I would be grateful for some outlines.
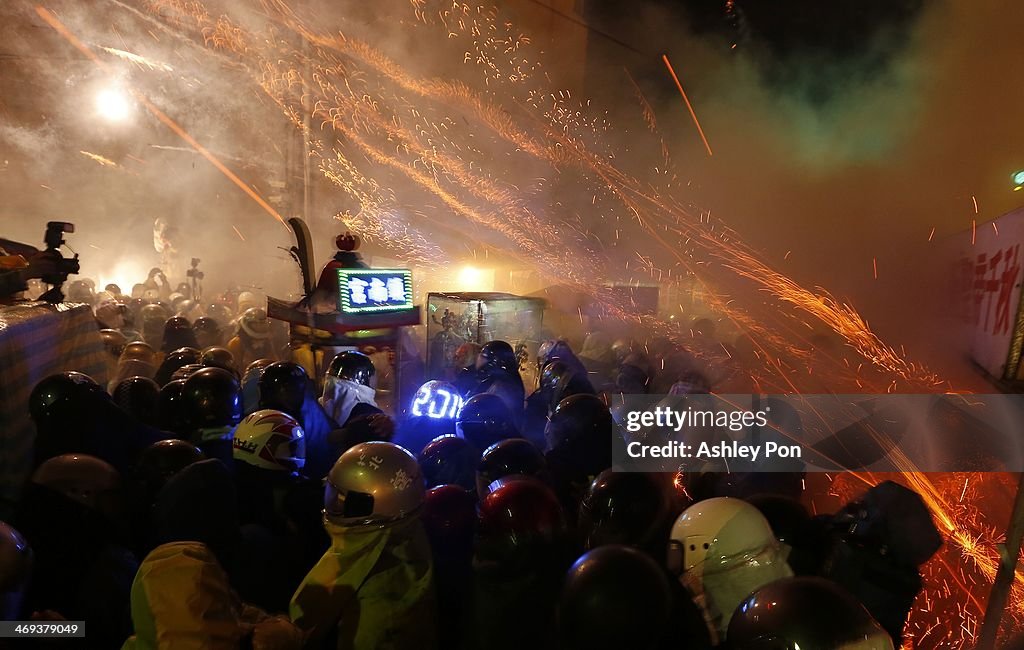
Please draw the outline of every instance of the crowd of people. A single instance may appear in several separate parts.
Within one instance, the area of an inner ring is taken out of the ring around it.
[[[536,386],[523,385],[521,356],[504,340],[464,345],[451,376],[425,377],[422,395],[457,395],[460,408],[412,409],[407,403],[388,415],[374,401],[379,368],[361,351],[341,351],[322,377],[310,375],[290,354],[287,328],[271,319],[251,292],[226,292],[204,305],[156,271],[129,291],[77,281],[67,286],[67,300],[91,304],[109,359],[108,386],[72,370],[49,376],[35,385],[27,407],[36,427],[34,468],[14,517],[0,525],[0,598],[6,620],[85,621],[88,648],[353,648],[357,649],[624,648],[838,649],[899,647],[911,605],[922,586],[919,568],[942,543],[918,495],[894,483],[882,483],[833,514],[811,516],[801,501],[804,474],[643,473],[611,471],[614,448],[630,438],[608,408],[617,393],[698,393],[711,391],[719,376],[679,348],[651,349],[628,340],[604,341],[594,333],[578,356],[566,341],[554,339],[540,345]],[[695,327],[704,337],[714,337],[710,320]]]

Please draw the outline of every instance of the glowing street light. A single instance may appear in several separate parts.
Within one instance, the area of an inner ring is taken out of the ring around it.
[[[112,122],[120,122],[125,120],[132,114],[132,102],[129,96],[124,92],[115,88],[106,88],[97,93],[95,100],[95,107],[98,114],[103,118]]]
[[[1024,185],[1024,170],[1020,170],[1012,173],[1012,180],[1015,186],[1014,191],[1020,191]]]

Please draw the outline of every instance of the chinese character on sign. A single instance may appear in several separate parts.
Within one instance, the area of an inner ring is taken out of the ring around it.
[[[372,277],[369,284],[370,287],[367,294],[371,301],[378,303],[382,303],[387,302],[388,296],[387,290],[383,281],[376,277]]]
[[[961,260],[961,273],[970,298],[969,307],[970,319],[985,332],[1000,335],[1006,334],[1011,328],[1011,310],[1021,266],[1019,258],[1019,244],[991,254],[979,253],[974,260],[967,259]]]
[[[358,278],[351,278],[349,281],[350,299],[352,304],[365,304],[367,301],[367,295],[366,288],[369,284],[365,281]]]
[[[389,300],[403,302],[405,301],[405,289],[404,280],[398,277],[394,277],[387,280],[387,291]]]

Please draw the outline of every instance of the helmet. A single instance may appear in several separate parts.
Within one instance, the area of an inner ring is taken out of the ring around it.
[[[157,326],[163,327],[170,315],[166,309],[161,304],[148,304],[142,307],[139,312],[139,320],[144,328],[148,329]]]
[[[187,298],[186,298],[174,304],[179,316],[187,318],[198,310],[199,306],[195,301]]]
[[[167,354],[160,366],[157,370],[154,378],[157,383],[162,386],[172,379],[172,375],[179,369],[187,365],[199,363],[200,355],[199,351],[193,347],[181,347]]]
[[[196,363],[192,364],[187,364],[176,370],[171,376],[171,381],[182,379],[186,379],[199,370],[203,369],[206,366]]]
[[[184,468],[205,458],[202,452],[195,446],[185,441],[173,439],[156,441],[142,451],[137,459],[134,471],[135,481],[150,498],[154,497],[161,487],[172,477]]]
[[[502,440],[490,446],[484,451],[477,467],[476,477],[477,493],[481,495],[487,495],[487,487],[496,481],[507,476],[514,475],[531,476],[538,477],[545,472],[546,464],[542,453],[531,443],[523,438]]]
[[[156,382],[149,378],[138,376],[134,376],[122,380],[115,386],[112,396],[114,403],[124,411],[136,419],[147,424],[151,423],[158,410],[159,402],[160,388]]]
[[[453,435],[444,435],[434,439],[423,448],[418,460],[428,487],[449,484],[454,484],[470,490],[475,488],[474,472],[480,459],[480,452],[464,439]]]
[[[670,513],[669,494],[652,474],[615,472],[609,469],[602,472],[592,483],[580,506],[579,517],[579,528],[586,548],[593,548],[607,544],[622,544],[644,548],[657,538],[659,546],[664,543],[664,535]]]
[[[185,347],[198,348],[198,344],[194,333],[188,320],[179,316],[170,318],[165,322],[162,341],[162,350],[169,351]]]
[[[532,478],[508,477],[498,481],[495,489],[483,498],[479,511],[479,554],[482,559],[497,562],[501,567],[511,570],[530,565],[553,544],[567,532],[562,507],[552,490],[540,481]]]
[[[30,414],[38,428],[74,415],[73,411],[81,407],[89,393],[97,394],[103,392],[99,385],[89,376],[78,372],[66,372],[48,376],[35,385],[30,395],[29,402]]]
[[[468,399],[459,414],[457,421],[457,430],[470,442],[474,444],[477,448],[484,449],[501,440],[519,435],[512,421],[512,415],[504,401],[497,395],[486,393],[481,393]]]
[[[300,414],[309,386],[310,380],[305,370],[301,365],[291,362],[276,362],[269,365],[263,370],[258,383],[260,408],[267,409],[276,409],[296,415]]]
[[[30,578],[33,559],[32,549],[23,536],[17,530],[0,520],[0,604],[8,594],[19,592],[25,587]],[[6,620],[13,620],[21,612],[10,612],[5,609],[0,609],[0,614],[4,615]]]
[[[113,329],[101,329],[100,336],[106,350],[112,357],[119,358],[128,342],[126,337],[120,331]]]
[[[376,370],[369,356],[357,351],[343,351],[335,357],[331,363],[327,374],[336,378],[350,381],[367,386],[372,386]]]
[[[218,345],[222,342],[222,338],[221,325],[213,318],[206,316],[195,319],[192,327],[193,331],[199,344],[204,347]]]
[[[562,591],[558,609],[559,647],[569,650],[611,650],[626,648],[639,650],[657,648],[664,637],[672,608],[670,585],[662,569],[646,554],[627,546],[611,545],[591,550],[578,559],[569,570]]]
[[[185,382],[183,396],[188,422],[193,429],[214,428],[233,426],[237,424],[241,418],[240,384],[231,374],[221,368],[203,368],[190,376]]]
[[[159,416],[160,428],[181,435],[187,434],[191,428],[186,417],[187,413],[184,396],[185,379],[178,379],[169,382],[161,388],[158,412]]]
[[[60,493],[77,502],[91,509],[99,509],[103,494],[118,489],[121,475],[110,464],[93,456],[82,454],[64,454],[45,461],[36,469],[31,478],[32,483],[43,486]]]
[[[249,364],[245,371],[241,383],[244,412],[249,413],[253,412],[258,409],[260,395],[258,385],[264,369],[275,362],[270,359],[259,359]]]
[[[265,310],[260,308],[249,308],[243,314],[239,322],[241,329],[250,337],[254,339],[265,339],[270,337],[270,323]]]
[[[234,432],[233,447],[233,458],[259,468],[279,471],[296,472],[304,466],[306,450],[304,433],[298,422],[291,416],[280,411],[268,409],[254,412],[243,419]]]
[[[555,394],[559,385],[567,381],[572,372],[568,365],[563,361],[559,359],[553,359],[544,365],[539,380],[539,388],[547,394],[551,395]]]
[[[67,290],[67,298],[68,302],[92,304],[95,298],[92,289],[87,283],[82,280],[76,280],[69,283]]]
[[[512,347],[509,343],[501,340],[496,340],[485,343],[478,354],[477,367],[481,368],[487,366],[496,366],[511,372],[518,372],[518,360]]]
[[[200,359],[201,366],[210,367],[216,367],[224,369],[237,377],[239,373],[238,372],[233,354],[227,349],[223,347],[211,346],[203,350]]]
[[[412,417],[423,417],[441,420],[454,420],[460,412],[463,405],[463,401],[455,386],[447,382],[432,380],[425,383],[419,388],[414,396],[409,412]]]
[[[559,402],[555,408],[545,429],[545,435],[551,448],[566,446],[570,448],[579,446],[606,449],[610,455],[614,424],[610,412],[602,400],[595,395],[580,394],[568,397]]]
[[[381,527],[417,513],[423,502],[425,493],[424,482],[415,459],[407,450],[388,442],[372,441],[355,445],[342,454],[328,474],[324,500],[326,521],[344,527]]]
[[[730,647],[739,650],[795,650],[811,648],[825,650],[839,650],[844,648],[870,650],[892,650],[893,642],[857,600],[833,582],[817,577],[796,577],[780,579],[765,585],[747,597],[736,610],[728,627],[727,637]]]
[[[155,365],[155,361],[156,353],[150,345],[141,341],[135,341],[127,344],[121,354],[121,360],[134,360],[143,362],[151,365]]]
[[[700,576],[726,570],[744,562],[768,548],[778,546],[767,519],[754,506],[742,500],[728,497],[716,497],[697,502],[685,510],[676,521],[671,529],[667,563],[670,571],[675,574],[690,573]]]
[[[426,490],[421,517],[435,552],[457,557],[464,557],[470,555],[477,519],[476,512],[477,500],[469,490],[457,485],[442,485]]]
[[[223,327],[227,325],[234,319],[230,308],[220,303],[213,303],[206,308],[205,312],[208,319],[212,319],[219,325]]]
[[[244,313],[253,308],[257,308],[261,302],[254,293],[248,291],[244,291],[239,294],[237,299],[238,311]]]

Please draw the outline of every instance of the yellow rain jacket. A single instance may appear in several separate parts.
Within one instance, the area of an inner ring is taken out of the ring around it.
[[[195,542],[174,542],[160,545],[148,555],[140,567],[131,589],[131,611],[135,634],[124,643],[121,650],[239,650],[244,639],[251,639],[253,649],[262,650],[296,650],[301,647],[301,633],[280,617],[269,617],[260,610],[244,604],[230,587],[227,576],[213,554],[205,545]]]
[[[290,612],[293,623],[307,633],[307,647],[316,647],[336,626],[338,650],[430,650],[435,647],[435,607],[432,580],[432,563],[429,543],[417,516],[380,528],[356,527],[347,528],[324,522],[333,545],[309,573],[292,598]]]

